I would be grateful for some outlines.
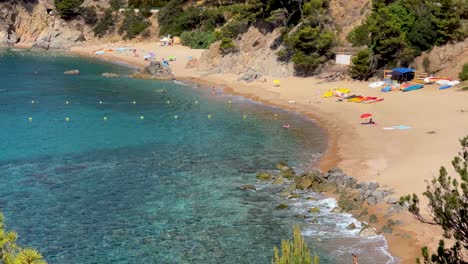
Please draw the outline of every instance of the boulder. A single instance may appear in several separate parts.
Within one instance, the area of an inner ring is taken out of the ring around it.
[[[357,184],[357,180],[354,177],[345,175],[343,178],[343,180],[345,187],[351,188],[355,188],[356,184]]]
[[[310,223],[315,224],[317,224],[319,222],[317,218],[315,217],[314,217],[310,219]]]
[[[354,223],[352,223],[350,224],[346,227],[348,230],[353,230],[357,228],[355,224]]]
[[[314,207],[313,207],[309,209],[309,213],[320,213],[320,208],[316,206]]]
[[[312,180],[310,178],[302,177],[295,177],[294,181],[295,181],[297,190],[298,189],[302,189],[300,190],[308,189],[312,184]]]
[[[298,214],[294,215],[296,217],[294,218],[300,219],[304,219],[307,217],[303,214]]]
[[[386,203],[389,204],[397,204],[399,201],[397,198],[391,197],[389,198],[388,198]]]
[[[376,230],[370,226],[364,226],[360,231],[359,233],[361,237],[369,237],[376,236],[377,234]]]
[[[261,78],[262,76],[263,75],[251,69],[249,69],[249,70],[240,76],[237,80],[240,81],[252,82]]]
[[[383,201],[384,199],[388,194],[386,191],[381,190],[377,190],[375,191],[370,195],[376,198],[374,199],[376,199],[378,203],[379,202]]]
[[[367,202],[369,206],[373,206],[377,204],[378,203],[377,199],[373,196],[371,196],[367,198]]]
[[[372,214],[371,216],[370,214],[369,221],[371,223],[378,223],[378,219],[376,215]]]
[[[338,207],[334,207],[331,211],[331,213],[342,213],[342,210]]]
[[[289,168],[288,170],[282,170],[280,171],[280,175],[284,177],[285,178],[293,178],[295,175],[295,171],[293,169]]]
[[[286,204],[279,204],[276,208],[281,210],[286,209],[287,209],[290,207]]]
[[[272,184],[276,185],[280,185],[284,184],[284,178],[281,176],[277,176],[279,177],[276,177],[272,183]]]
[[[334,173],[343,174],[343,170],[337,167],[335,167],[331,168],[328,172],[330,174]]]
[[[376,182],[369,182],[368,187],[367,189],[370,190],[374,191],[375,190],[378,188],[379,188],[379,184]]]
[[[272,175],[266,172],[260,172],[262,173],[258,173],[256,176],[256,178],[260,179],[261,180],[270,180],[272,179]]]
[[[283,170],[287,170],[291,169],[286,162],[283,162],[281,161],[276,163],[276,167],[277,169],[282,171]]]
[[[80,73],[81,72],[77,69],[73,69],[75,70],[69,70],[64,72],[65,75],[79,75]]]
[[[398,204],[395,204],[393,205],[389,208],[387,212],[388,214],[401,213],[405,208],[402,206]]]
[[[165,80],[174,79],[174,76],[170,67],[169,66],[165,66],[159,61],[151,61],[150,64],[143,69],[132,75],[137,78],[150,79],[156,79]]]
[[[291,199],[296,199],[301,197],[300,194],[296,193],[294,193],[290,195],[287,197]]]
[[[342,193],[339,198],[338,200],[338,204],[340,208],[344,211],[358,210],[359,209],[362,207],[362,202],[355,201],[352,196],[346,193]]]

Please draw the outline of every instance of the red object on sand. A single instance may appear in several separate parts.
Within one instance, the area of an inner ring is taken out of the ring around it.
[[[372,114],[368,113],[364,113],[366,114],[363,114],[359,117],[362,118],[367,118],[372,116]]]

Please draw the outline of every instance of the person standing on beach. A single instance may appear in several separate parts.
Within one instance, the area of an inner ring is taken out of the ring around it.
[[[352,254],[353,258],[353,264],[358,264],[358,260],[356,255]]]

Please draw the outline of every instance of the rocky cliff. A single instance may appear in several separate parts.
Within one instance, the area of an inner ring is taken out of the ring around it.
[[[280,32],[280,28],[270,33],[262,34],[256,27],[249,27],[251,28],[236,41],[237,51],[224,56],[219,52],[219,42],[212,44],[208,50],[203,53],[198,63],[199,70],[211,73],[232,73],[240,75],[248,73],[248,74],[267,75],[279,77],[285,77],[293,74],[293,69],[291,64],[284,63],[277,61],[276,53],[278,49],[271,49]]]
[[[0,3],[0,45],[7,45],[20,44],[24,46],[34,46],[47,49],[51,48],[60,49],[65,49],[77,44],[79,42],[84,40],[84,25],[78,22],[65,22],[55,15],[50,13],[54,4],[47,1],[42,1],[34,4]]]
[[[414,65],[419,71],[424,71],[424,67],[422,65],[424,58],[429,58],[429,73],[437,74],[437,76],[444,76],[452,78],[458,78],[458,74],[461,70],[463,64],[468,63],[468,38],[461,42],[455,43],[433,48],[431,51],[424,53],[415,60]]]
[[[27,3],[14,1],[8,2],[0,2],[0,46],[8,46],[17,45],[25,47],[35,47],[47,49],[67,49],[73,46],[81,45],[85,41],[89,43],[105,43],[118,41],[122,40],[122,36],[115,29],[100,40],[96,38],[90,25],[86,25],[82,19],[78,18],[71,21],[65,21],[56,14],[53,0],[40,0],[40,1]],[[150,31],[150,35],[156,38],[158,29],[156,15],[149,19],[152,25]],[[107,1],[85,1],[82,6],[89,6],[98,4],[102,7],[106,7]],[[117,17],[117,28],[123,19],[121,15]]]

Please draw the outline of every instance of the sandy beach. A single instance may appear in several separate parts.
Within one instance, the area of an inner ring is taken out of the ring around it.
[[[266,82],[255,82],[249,83],[237,81],[238,76],[229,74],[210,74],[184,68],[190,58],[199,58],[203,50],[194,50],[180,46],[161,47],[155,43],[115,43],[98,46],[88,46],[72,48],[72,53],[143,67],[149,63],[143,60],[144,55],[154,51],[157,60],[171,56],[176,56],[177,60],[170,64],[174,74],[179,79],[188,79],[206,83],[218,87],[224,87],[227,92],[247,97],[302,113],[314,119],[329,133],[329,145],[327,153],[322,159],[320,167],[325,170],[333,166],[339,166],[348,174],[365,181],[378,181],[381,187],[394,191],[393,197],[411,193],[421,194],[425,189],[425,182],[437,174],[441,165],[451,168],[450,162],[459,150],[459,139],[468,134],[468,92],[462,92],[455,88],[444,90],[438,90],[438,85],[428,85],[423,89],[406,93],[395,92],[382,93],[379,88],[373,89],[368,87],[369,82],[327,82],[319,79],[291,77],[280,79],[281,84],[278,88],[273,85],[274,78],[266,76]],[[440,237],[441,231],[432,226],[419,223],[408,213],[402,213],[393,219],[403,222],[390,235],[386,235],[391,253],[399,258],[402,263],[413,263],[422,245],[435,246]],[[337,87],[350,88],[353,94],[382,97],[384,101],[368,104],[361,104],[346,102],[337,102],[337,97],[321,98],[324,92]],[[121,52],[113,51],[98,55],[94,51],[125,46],[137,50],[137,58],[131,51]],[[371,113],[377,125],[361,125],[360,115],[364,113]],[[380,205],[372,209],[380,218],[386,213],[386,205]],[[400,125],[411,127],[406,130],[388,130],[383,128]]]

